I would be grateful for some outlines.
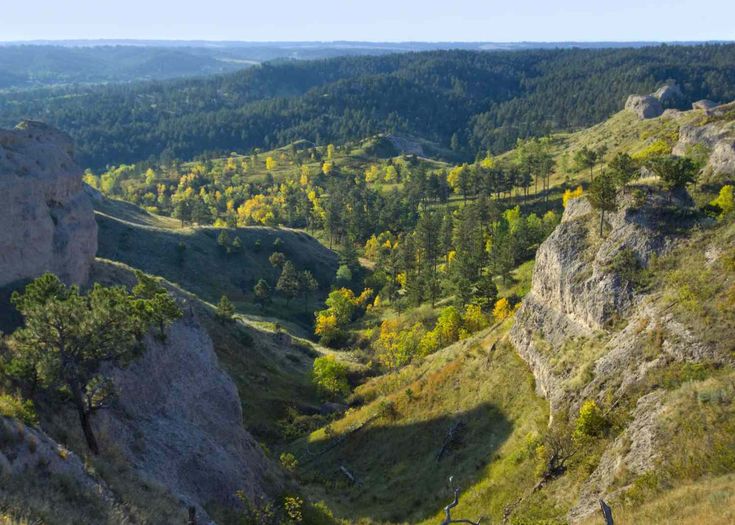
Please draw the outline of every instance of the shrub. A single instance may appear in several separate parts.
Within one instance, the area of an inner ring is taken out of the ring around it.
[[[347,378],[347,370],[344,364],[340,363],[332,354],[315,359],[312,373],[314,382],[320,390],[332,396],[345,395],[349,394],[349,384]]]
[[[285,496],[283,505],[287,518],[287,523],[294,524],[303,523],[303,512],[302,514],[303,501],[301,498],[294,496]]]
[[[33,402],[29,400],[23,400],[7,394],[0,394],[0,415],[18,419],[29,425],[33,425],[37,424],[38,420]]]
[[[577,441],[592,437],[597,437],[603,434],[609,424],[595,400],[586,400],[579,409],[579,415],[575,423],[574,437]]]
[[[582,186],[578,186],[575,190],[566,189],[562,197],[562,201],[563,207],[566,207],[569,201],[578,198],[582,196],[583,190]]]
[[[733,185],[725,185],[720,190],[717,198],[713,200],[710,204],[720,209],[719,219],[722,219],[731,213],[735,210],[735,199],[733,193]]]
[[[299,463],[297,459],[292,453],[288,452],[284,452],[280,454],[279,460],[284,469],[291,473],[295,472],[298,467]]]
[[[227,296],[222,295],[216,309],[216,316],[219,321],[224,323],[232,320],[235,312],[235,309],[233,304]]]
[[[509,301],[505,298],[500,298],[496,303],[493,309],[493,316],[497,322],[503,321],[508,318],[512,314],[512,310]]]

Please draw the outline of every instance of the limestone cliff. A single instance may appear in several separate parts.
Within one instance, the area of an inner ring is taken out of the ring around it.
[[[97,249],[97,229],[91,205],[82,188],[82,172],[73,159],[73,144],[68,136],[44,124],[24,121],[12,130],[0,130],[0,234],[0,286],[36,276],[48,271],[55,273],[68,283],[84,283],[87,279],[90,266]]]
[[[672,245],[673,235],[667,235],[660,225],[666,220],[665,195],[648,194],[646,206],[634,207],[629,197],[617,213],[610,214],[608,219],[610,231],[601,239],[597,234],[593,211],[585,198],[575,199],[569,202],[559,226],[539,248],[534,269],[532,288],[517,315],[511,338],[521,355],[531,366],[537,379],[537,390],[551,401],[552,409],[557,407],[566,395],[564,370],[553,371],[554,348],[559,348],[572,338],[582,338],[594,334],[605,334],[608,324],[617,319],[635,304],[637,299],[631,282],[625,280],[614,268],[614,261],[621,255],[634,258],[633,264],[645,267],[652,256],[660,254]],[[679,205],[686,206],[688,201],[677,199]]]
[[[635,274],[644,270],[654,257],[664,254],[685,242],[683,233],[703,219],[696,214],[687,195],[682,194],[669,201],[668,196],[650,188],[644,188],[645,203],[635,202],[632,195],[624,196],[617,212],[610,214],[607,231],[600,237],[597,228],[597,214],[584,198],[569,201],[560,225],[538,249],[531,290],[518,311],[510,337],[520,355],[529,365],[535,377],[538,393],[549,400],[552,414],[565,412],[574,420],[582,400],[595,399],[602,406],[607,400],[631,397],[638,402],[626,426],[605,451],[596,469],[582,487],[578,505],[571,510],[568,520],[575,522],[596,511],[598,497],[609,496],[608,489],[620,470],[640,475],[654,468],[659,448],[659,416],[669,400],[664,392],[646,385],[651,373],[676,363],[721,362],[727,359],[681,324],[662,304],[656,291],[637,285]],[[652,351],[651,342],[661,333],[667,334]]]

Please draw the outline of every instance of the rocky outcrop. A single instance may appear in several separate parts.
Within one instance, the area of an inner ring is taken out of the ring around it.
[[[54,440],[38,428],[27,425],[18,420],[0,416],[0,500],[4,506],[8,500],[22,500],[29,510],[38,511],[43,507],[57,514],[62,510],[55,508],[54,500],[60,487],[72,487],[79,499],[94,502],[97,516],[101,523],[130,523],[130,517],[124,505],[120,505],[115,496],[106,484],[87,468],[81,458]],[[62,501],[55,504],[66,506],[63,510],[66,519],[60,519],[56,522],[65,522],[69,520],[79,523],[88,518],[82,508],[76,516],[74,510],[74,502],[64,501],[62,496]]]
[[[611,231],[602,239],[598,239],[590,205],[585,199],[576,199],[569,202],[560,225],[539,248],[534,269],[532,288],[517,315],[511,338],[522,357],[529,363],[536,377],[538,392],[549,399],[553,409],[560,405],[565,395],[564,380],[552,371],[553,352],[544,351],[542,347],[558,348],[571,338],[580,337],[605,330],[609,322],[627,310],[634,302],[633,287],[611,268],[614,259],[624,249],[635,256],[639,264],[645,266],[650,258],[668,248],[671,241],[656,228],[659,220],[657,204],[663,204],[665,197],[651,194],[649,204],[639,209],[624,205],[619,212],[610,215],[609,222]]]
[[[713,121],[703,125],[688,124],[680,126],[679,139],[671,152],[675,155],[683,156],[690,155],[695,147],[702,147],[709,154],[704,173],[707,180],[720,182],[732,179],[735,175],[735,128],[729,121]]]
[[[718,105],[717,103],[707,99],[704,99],[697,101],[692,104],[692,110],[703,110],[706,112],[714,108]]]
[[[201,515],[205,515],[202,507],[212,502],[227,505],[237,504],[235,493],[241,490],[251,497],[262,495],[272,469],[259,446],[243,426],[241,405],[236,387],[229,376],[220,368],[209,336],[192,315],[188,314],[170,328],[164,343],[152,337],[147,340],[145,354],[126,368],[114,371],[113,377],[118,398],[115,409],[101,414],[99,420],[100,434],[108,445],[113,444],[121,450],[142,476],[163,485],[185,504],[199,506]]]
[[[651,95],[630,95],[625,104],[625,109],[632,112],[637,115],[640,120],[659,117],[664,113],[664,109],[659,100],[655,97]]]
[[[38,429],[29,426],[18,420],[0,416],[0,474],[8,476],[20,476],[35,470],[42,470],[49,474],[60,475],[73,480],[81,488],[88,491],[106,493],[106,488],[102,487],[98,481],[88,474],[81,460],[72,452],[60,445]]]
[[[710,171],[715,177],[726,177],[730,180],[735,179],[735,140],[731,139],[720,141],[715,145],[710,155],[706,169]]]
[[[566,412],[570,419],[575,418],[583,400],[594,399],[602,406],[611,399],[618,400],[630,395],[640,396],[631,422],[606,450],[593,474],[584,482],[578,503],[569,514],[570,523],[576,523],[597,510],[598,498],[610,496],[611,484],[623,472],[637,476],[653,468],[660,445],[657,432],[659,419],[667,400],[658,390],[648,391],[640,389],[657,371],[675,363],[723,363],[729,359],[706,342],[699,340],[672,313],[656,292],[646,292],[634,286],[630,271],[648,266],[652,258],[673,249],[680,241],[679,231],[694,227],[698,219],[690,211],[693,204],[687,195],[679,195],[670,203],[667,196],[651,188],[643,188],[647,201],[641,206],[629,196],[622,196],[618,211],[610,215],[608,230],[601,239],[597,232],[597,214],[583,198],[569,201],[561,223],[538,249],[531,288],[516,316],[510,337],[519,354],[529,365],[534,375],[538,393],[549,400],[552,413]]]
[[[46,125],[35,122],[24,122],[12,130],[0,130],[0,223],[3,227],[0,231],[0,286],[36,276],[48,271],[55,273],[67,283],[84,283],[87,279],[90,267],[97,249],[97,229],[91,204],[82,187],[82,172],[73,159],[73,144],[68,136]]]
[[[723,130],[721,126],[715,123],[711,123],[702,126],[698,126],[689,124],[681,126],[679,132],[679,139],[672,151],[673,155],[686,156],[695,145],[699,145],[703,146],[709,150],[713,149],[718,142],[727,136],[727,131]]]
[[[673,109],[680,108],[683,104],[685,100],[685,97],[678,84],[674,82],[669,82],[657,90],[653,95],[657,99],[658,99],[664,109],[675,108]]]
[[[653,469],[658,455],[658,446],[660,439],[657,432],[657,420],[664,408],[662,392],[658,391],[641,397],[638,401],[632,421],[604,453],[596,469],[582,487],[578,504],[570,510],[568,517],[570,523],[576,523],[598,511],[600,497],[608,499],[613,495],[608,490],[614,479],[623,471],[635,475],[641,475]]]
[[[634,113],[642,120],[647,119],[656,118],[663,115],[667,109],[667,116],[677,115],[668,110],[675,110],[682,109],[686,101],[686,97],[677,83],[672,81],[669,81],[653,93],[648,95],[630,95],[627,100],[625,105],[625,109]]]

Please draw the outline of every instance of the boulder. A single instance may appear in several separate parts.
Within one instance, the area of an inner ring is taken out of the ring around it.
[[[722,140],[716,143],[710,156],[707,166],[708,170],[716,177],[729,177],[731,181],[735,174],[735,141],[731,139],[727,140]]]
[[[679,86],[674,81],[659,88],[653,95],[657,99],[659,100],[663,108],[678,108],[684,103],[685,99],[684,95]]]
[[[717,107],[718,104],[710,100],[706,99],[701,100],[697,101],[692,104],[692,110],[702,110],[707,111]]]
[[[54,272],[65,282],[81,284],[87,281],[91,264],[97,251],[97,228],[91,203],[82,186],[82,171],[73,160],[73,143],[67,135],[42,123],[25,121],[12,130],[0,130],[0,223],[3,227],[0,231],[0,286],[35,277],[45,272]]]
[[[625,105],[625,109],[634,113],[642,120],[645,119],[655,118],[661,116],[664,110],[660,101],[656,97],[649,95],[630,95],[627,100]]]

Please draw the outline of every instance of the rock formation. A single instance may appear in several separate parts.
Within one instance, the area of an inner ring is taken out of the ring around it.
[[[674,82],[669,82],[657,90],[653,95],[653,96],[659,100],[663,108],[667,109],[672,108],[680,108],[683,104],[685,100],[685,97],[678,84]]]
[[[266,486],[277,484],[278,475],[243,425],[241,404],[235,383],[219,366],[211,339],[187,307],[185,317],[170,328],[165,343],[148,336],[144,353],[127,368],[110,370],[117,394],[115,406],[96,414],[93,423],[105,453],[121,454],[140,477],[162,487],[185,506],[196,506],[200,523],[208,523],[204,507],[209,503],[227,505],[239,502],[234,494],[241,490],[251,498],[264,495]],[[41,123],[25,122],[12,131],[0,131],[0,256],[0,286],[36,277],[45,272],[53,272],[69,283],[99,282],[108,285],[132,285],[135,279],[129,269],[94,259],[97,246],[97,228],[90,200],[96,192],[83,189],[81,169],[74,163],[72,141],[65,135]],[[103,479],[87,474],[81,461],[73,453],[68,461],[59,459],[59,445],[41,429],[22,428],[34,442],[35,452],[0,450],[0,474],[35,476],[34,465],[40,460],[48,471],[66,478],[77,489],[109,500]],[[0,435],[8,423],[0,420]],[[69,415],[70,426],[76,424],[75,416]]]
[[[728,140],[721,140],[715,145],[710,156],[706,169],[710,171],[715,177],[720,176],[726,176],[730,181],[735,180],[735,141],[731,138]]]
[[[154,480],[186,505],[196,505],[200,517],[206,517],[203,507],[209,503],[225,505],[238,504],[234,493],[242,491],[250,497],[260,496],[278,484],[278,475],[253,438],[244,428],[241,403],[237,389],[231,378],[220,367],[210,337],[198,321],[192,307],[183,303],[184,318],[170,326],[164,342],[152,337],[146,338],[146,352],[127,367],[113,372],[117,402],[111,410],[100,412],[96,420],[103,445],[118,449],[144,478]],[[90,279],[105,284],[133,284],[135,280],[129,269],[100,260],[94,264]]]
[[[538,393],[549,400],[552,415],[565,410],[573,420],[583,400],[592,399],[602,403],[606,394],[618,400],[636,388],[650,372],[676,362],[715,362],[722,359],[713,348],[698,340],[659,303],[656,296],[639,292],[633,283],[620,272],[619,257],[634,258],[633,265],[644,269],[653,257],[668,252],[679,243],[677,228],[692,228],[697,219],[686,212],[693,204],[687,195],[678,195],[670,205],[665,194],[646,188],[646,203],[639,207],[630,196],[624,196],[618,210],[609,217],[609,230],[602,239],[597,233],[595,213],[584,198],[569,201],[561,223],[538,249],[531,290],[524,299],[510,334],[511,341],[534,373]],[[583,486],[579,504],[570,511],[569,519],[573,524],[596,511],[598,498],[608,495],[608,488],[621,468],[639,475],[653,468],[658,448],[658,417],[668,401],[655,391],[639,398],[632,420],[603,455],[598,466]],[[669,334],[656,356],[646,356],[646,346],[657,331]],[[680,209],[672,215],[671,204]]]
[[[73,159],[73,144],[68,136],[46,125],[35,122],[23,122],[12,130],[0,130],[0,223],[3,227],[0,231],[0,286],[36,276],[48,271],[55,273],[67,283],[84,283],[87,279],[90,266],[97,249],[97,229],[91,205],[82,188],[82,172]]]
[[[692,104],[692,110],[704,110],[705,112],[714,108],[719,104],[707,99],[703,99],[698,101],[697,101]]]
[[[676,82],[671,81],[662,86],[654,93],[647,95],[630,95],[625,104],[625,109],[635,113],[640,120],[659,117],[663,114],[665,110],[678,109],[682,108],[685,102],[685,96]]]
[[[663,113],[664,109],[659,101],[656,97],[649,95],[630,95],[625,104],[625,109],[631,111],[637,115],[639,119],[646,119],[655,118],[659,116]]]
[[[718,181],[731,180],[735,177],[735,129],[728,120],[720,121],[716,120],[703,125],[687,124],[681,126],[679,130],[679,139],[671,152],[675,155],[684,156],[690,154],[695,147],[700,146],[708,153],[708,160],[704,172],[705,179]],[[717,106],[711,111],[719,111],[723,106]]]

